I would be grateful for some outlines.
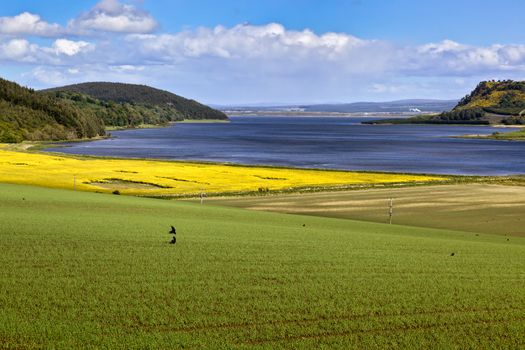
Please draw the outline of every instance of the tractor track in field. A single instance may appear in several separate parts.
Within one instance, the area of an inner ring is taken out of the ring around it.
[[[456,327],[462,327],[472,325],[484,325],[507,324],[510,322],[516,322],[525,321],[525,316],[508,319],[488,320],[475,320],[456,322],[447,322],[424,325],[409,325],[384,328],[362,329],[354,329],[346,331],[336,332],[329,332],[318,334],[294,335],[282,337],[278,337],[267,339],[255,339],[236,343],[239,345],[259,345],[267,343],[280,342],[288,342],[300,340],[309,340],[333,337],[345,337],[364,334],[380,334],[396,332],[419,331],[434,329]]]
[[[320,322],[341,321],[351,321],[369,319],[379,319],[399,317],[421,316],[428,315],[444,315],[478,313],[486,313],[506,311],[525,311],[525,309],[509,308],[469,308],[471,309],[453,310],[436,310],[411,312],[389,313],[362,314],[358,315],[346,315],[330,317],[321,317],[306,319],[280,320],[275,320],[263,322],[248,322],[230,323],[210,325],[196,326],[173,328],[143,324],[137,324],[129,327],[135,329],[147,329],[151,331],[187,333],[228,330],[233,329],[252,328],[270,326],[277,326],[299,324],[308,324]],[[366,333],[370,331],[366,330],[356,331],[357,333],[361,332]],[[303,336],[297,336],[298,340]]]

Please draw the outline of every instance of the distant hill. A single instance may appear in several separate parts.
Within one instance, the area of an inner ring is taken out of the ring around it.
[[[507,80],[503,81],[486,81],[479,83],[477,87],[468,95],[463,98],[453,110],[460,111],[480,109],[487,114],[488,118],[492,115],[499,115],[512,116],[503,120],[503,122],[510,123],[525,124],[525,120],[523,116],[525,113],[525,81],[518,81]]]
[[[421,99],[412,99],[408,100],[403,100],[383,102],[365,102],[343,103],[335,103],[308,105],[304,104],[288,105],[261,105],[239,106],[218,106],[219,109],[233,113],[250,111],[263,113],[266,112],[283,112],[332,113],[393,113],[398,114],[413,112],[436,112],[449,111],[457,104],[458,100],[443,100]]]
[[[171,121],[177,121],[185,119],[182,115],[179,115],[177,111],[173,111],[169,106],[155,106],[132,103],[119,103],[112,101],[105,101],[97,99],[85,94],[67,91],[55,91],[51,92],[47,91],[46,93],[60,99],[68,101],[82,110],[93,114],[103,121],[105,126],[113,126],[123,128],[134,128],[144,124],[157,125],[163,125]]]
[[[343,112],[350,113],[367,112],[371,113],[378,112],[398,113],[407,112],[418,110],[422,112],[439,112],[451,110],[456,104],[458,100],[442,100],[420,99],[413,99],[409,100],[402,100],[386,102],[361,102],[338,104],[323,104],[299,106],[306,111],[318,112]]]
[[[131,84],[104,82],[90,82],[43,90],[47,92],[55,93],[56,96],[73,100],[77,105],[95,110],[102,116],[106,125],[125,126],[132,126],[143,123],[148,124],[159,124],[171,121],[177,121],[185,119],[217,119],[224,120],[228,118],[224,113],[192,100],[174,94],[167,91],[156,89],[148,86]],[[118,112],[104,114],[102,109],[107,107],[116,108]]]
[[[0,142],[19,142],[25,140],[62,140],[88,138],[105,135],[104,123],[92,113],[79,108],[69,101],[35,91],[17,84],[0,78]]]
[[[518,81],[507,80],[503,81],[484,81],[478,84],[476,88],[469,94],[460,100],[456,106],[449,112],[445,112],[435,115],[425,115],[404,119],[390,119],[368,122],[371,123],[422,123],[445,124],[525,124],[525,81]]]

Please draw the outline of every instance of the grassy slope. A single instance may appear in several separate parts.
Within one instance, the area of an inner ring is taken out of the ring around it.
[[[260,210],[362,220],[377,222],[386,222],[388,218],[389,197],[394,199],[394,222],[405,225],[449,229],[507,235],[525,236],[525,219],[522,215],[525,211],[525,186],[516,186],[477,184],[426,186],[407,188],[374,189],[325,193],[315,193],[273,196],[208,199],[217,204]]]
[[[509,141],[525,141],[525,129],[519,129],[514,131],[502,132],[494,132],[491,134],[469,134],[460,136],[456,136],[460,138],[473,139],[489,139]]]
[[[485,137],[499,140],[521,141],[525,140],[525,129],[521,129],[517,131],[505,132],[499,133],[501,132],[494,133]]]
[[[478,348],[503,347],[517,348],[525,346],[525,239],[436,230],[323,218],[286,215],[159,200],[57,190],[2,184],[0,188],[0,264],[0,348],[189,348],[319,348],[323,346],[334,348],[419,348],[442,347]],[[179,234],[177,246],[168,245],[167,227],[176,224]]]

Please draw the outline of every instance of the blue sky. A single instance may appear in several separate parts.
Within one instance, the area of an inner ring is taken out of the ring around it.
[[[40,1],[18,0],[3,3],[0,9],[0,76],[38,88],[92,80],[124,81],[152,85],[209,103],[236,104],[265,102],[294,103],[343,102],[362,100],[374,101],[407,98],[459,98],[470,90],[480,79],[523,79],[525,68],[525,37],[520,14],[525,13],[525,2],[520,0],[472,1],[429,0],[425,1],[397,0],[328,0],[204,1],[126,0],[76,1],[52,0]]]

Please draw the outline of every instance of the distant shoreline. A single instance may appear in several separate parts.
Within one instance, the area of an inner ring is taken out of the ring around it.
[[[490,140],[511,141],[521,141],[521,142],[525,141],[525,126],[521,126],[519,130],[507,132],[495,132],[491,134],[486,135],[478,134],[468,134],[464,135],[456,136],[456,138],[472,139],[486,139]],[[518,128],[515,125],[514,128]]]
[[[141,124],[132,127],[128,126],[121,126],[123,127],[115,126],[106,126],[106,131],[120,131],[124,130],[145,129],[149,129],[162,128],[167,127],[174,124],[178,124],[207,123],[226,123],[230,122],[229,120],[211,119],[188,119],[180,121],[172,121],[165,124]]]
[[[280,116],[311,117],[363,117],[378,118],[378,116],[385,116],[402,118],[416,115],[422,113],[400,112],[317,112],[295,111],[222,111],[229,117],[258,116]],[[436,113],[435,111],[430,113]]]

